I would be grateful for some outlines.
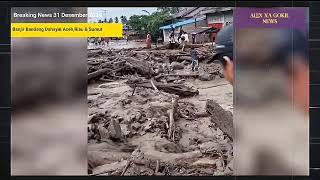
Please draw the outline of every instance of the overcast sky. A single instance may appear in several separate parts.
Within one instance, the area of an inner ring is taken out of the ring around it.
[[[130,16],[135,15],[146,15],[149,13],[142,11],[145,10],[151,13],[150,14],[156,11],[158,9],[154,7],[131,7],[125,8],[121,7],[105,8],[98,7],[96,8],[88,8],[88,17],[89,15],[88,21],[91,22],[97,22],[100,18],[102,21],[105,17],[103,16],[106,16],[107,20],[109,20],[109,18],[113,18],[122,16],[123,15],[127,17],[128,20]],[[91,14],[100,14],[99,17],[89,17],[93,15]]]

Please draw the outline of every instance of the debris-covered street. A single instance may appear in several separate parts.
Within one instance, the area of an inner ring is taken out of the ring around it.
[[[92,175],[173,175],[189,176],[232,175],[232,165],[233,153],[232,138],[233,134],[232,129],[233,92],[232,88],[223,77],[222,66],[215,62],[206,64],[213,56],[212,44],[202,44],[200,45],[188,45],[183,53],[180,48],[170,49],[166,46],[151,49],[139,48],[124,49],[92,48],[88,49],[88,139],[88,172]],[[191,67],[190,46],[194,46],[199,55],[199,71],[192,72]]]

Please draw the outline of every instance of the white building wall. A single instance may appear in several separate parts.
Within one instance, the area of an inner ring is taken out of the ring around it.
[[[223,23],[224,22],[224,18],[223,14],[215,14],[213,15],[209,15],[207,18],[208,24],[217,23]]]
[[[233,22],[233,12],[231,11],[226,11],[226,12],[211,14],[210,14],[207,16],[208,24],[217,23],[223,23],[223,27],[224,26],[232,22]]]
[[[229,24],[233,22],[233,13],[229,14],[225,14],[224,17],[224,26]]]

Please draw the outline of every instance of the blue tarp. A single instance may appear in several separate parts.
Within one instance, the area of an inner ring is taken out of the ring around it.
[[[186,20],[175,23],[160,27],[159,29],[171,29],[171,26],[173,26],[173,28],[179,27],[184,25],[191,24],[195,22],[195,19],[190,19]],[[198,17],[200,18],[196,18],[196,22],[200,21],[205,19],[207,17]]]

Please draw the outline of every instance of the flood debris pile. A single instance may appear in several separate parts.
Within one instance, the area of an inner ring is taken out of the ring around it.
[[[108,51],[95,49],[89,50],[88,67],[88,104],[89,108],[88,127],[88,174],[93,175],[106,175],[126,176],[147,175],[170,176],[191,176],[232,175],[232,161],[233,157],[232,138],[232,113],[225,110],[213,100],[207,100],[203,106],[199,106],[195,102],[201,101],[196,99],[201,94],[195,86],[189,86],[188,81],[200,80],[200,72],[211,74],[216,78],[222,78],[217,64],[209,65],[213,68],[200,68],[199,73],[191,73],[188,68],[189,62],[187,52],[184,57],[179,50],[151,50],[137,49],[115,50]],[[211,55],[207,47],[199,47],[203,49],[200,63],[207,60]]]
[[[97,47],[97,49],[88,49],[88,78],[89,82],[94,82],[99,80],[107,82],[125,78],[129,75],[137,75],[148,78],[155,77],[156,81],[160,80],[170,82],[175,81],[172,79],[191,77],[196,78],[200,75],[193,75],[189,73],[185,74],[176,73],[172,74],[175,70],[184,70],[187,66],[190,70],[190,66],[192,61],[190,52],[182,52],[179,50],[144,50],[143,48],[114,50],[103,50]],[[205,73],[218,76],[222,76],[221,66],[214,63],[212,64],[205,64],[211,60],[214,54],[212,49],[207,46],[197,48],[200,66],[202,67],[199,73],[201,74]]]

